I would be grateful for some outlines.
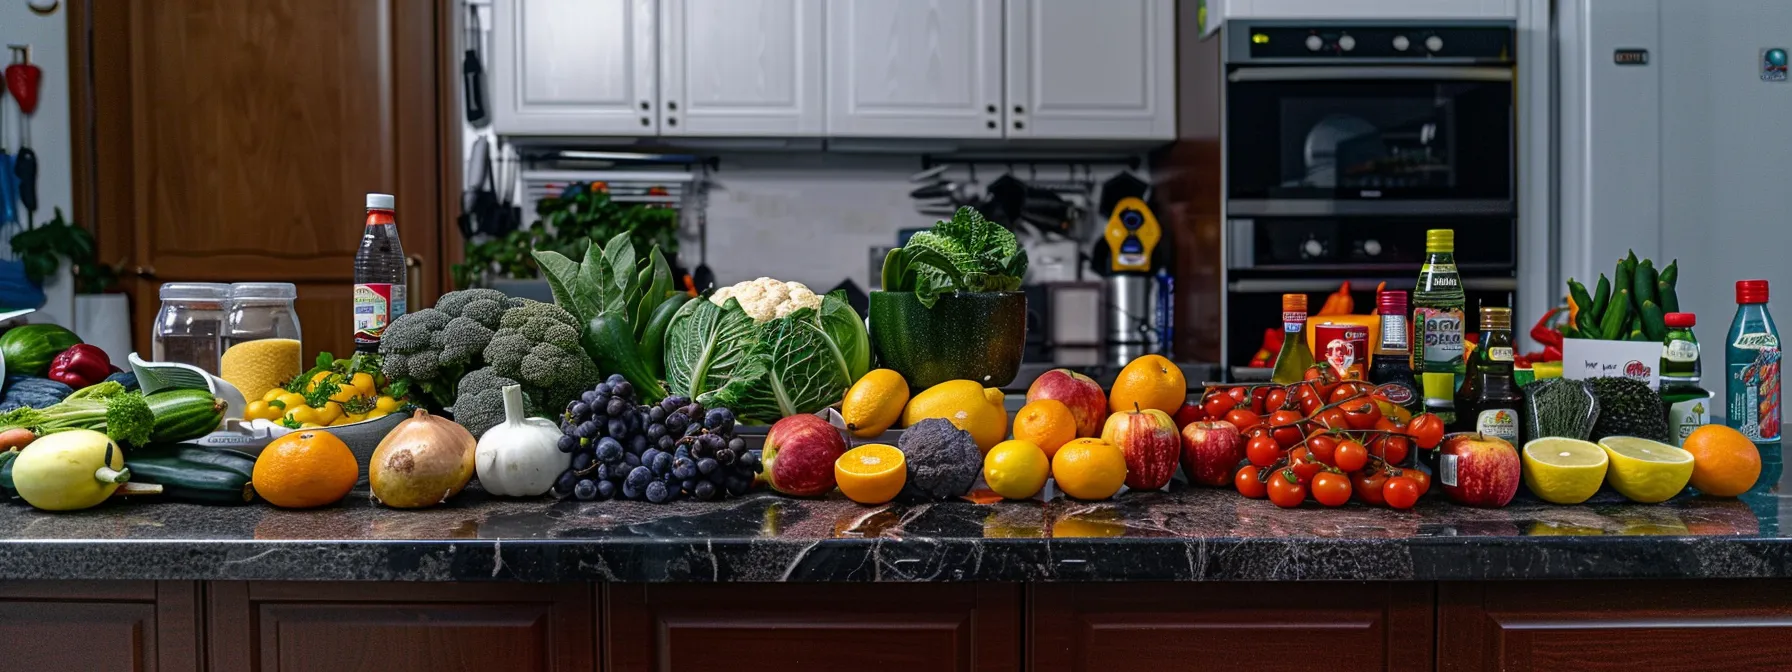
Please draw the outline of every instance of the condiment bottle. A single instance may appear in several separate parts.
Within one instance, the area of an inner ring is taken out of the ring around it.
[[[1377,386],[1374,394],[1415,414],[1423,412],[1423,402],[1411,365],[1409,344],[1410,338],[1407,319],[1408,293],[1404,291],[1387,290],[1381,292],[1377,298],[1380,321],[1380,339],[1374,347],[1372,362],[1368,375],[1369,381]]]
[[[1781,408],[1780,375],[1780,351],[1776,327],[1768,310],[1769,289],[1767,280],[1741,280],[1736,283],[1737,311],[1726,340],[1726,422],[1762,447],[1771,447],[1776,455],[1780,440]]]
[[[1426,233],[1426,256],[1412,297],[1413,317],[1412,366],[1420,376],[1428,410],[1440,414],[1449,408],[1460,378],[1464,373],[1464,310],[1466,299],[1453,255],[1454,231],[1447,229],[1432,229]]]
[[[1307,297],[1303,294],[1283,294],[1282,301],[1284,337],[1282,347],[1275,361],[1271,381],[1280,384],[1290,384],[1303,380],[1307,370],[1314,365],[1313,355],[1304,337],[1305,325],[1307,318]]]
[[[1524,398],[1513,376],[1514,352],[1511,329],[1511,308],[1483,306],[1480,310],[1481,333],[1479,346],[1468,360],[1466,378],[1456,398],[1457,431],[1474,432],[1503,439],[1517,445],[1521,432],[1519,409],[1524,405]]]
[[[377,352],[382,334],[389,323],[406,313],[406,263],[395,221],[395,198],[390,194],[369,193],[366,197],[365,230],[354,261],[353,321],[356,350],[360,352]]]
[[[1660,364],[1660,392],[1667,415],[1670,432],[1676,445],[1680,445],[1697,427],[1709,423],[1709,411],[1712,394],[1700,386],[1701,370],[1699,345],[1692,329],[1697,323],[1694,313],[1667,313],[1664,320],[1668,330],[1664,339]]]

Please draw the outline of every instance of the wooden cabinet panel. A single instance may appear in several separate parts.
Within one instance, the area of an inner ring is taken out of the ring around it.
[[[827,48],[828,134],[838,136],[875,136],[1001,138],[1002,50],[1001,0],[839,0],[829,3],[826,18],[829,26]]]
[[[691,671],[724,669],[833,672],[839,670],[909,672],[920,670],[994,671],[1020,669],[1019,587],[999,584],[858,585],[750,584],[722,585],[613,585],[606,586],[609,668],[612,672]]]
[[[595,605],[592,585],[426,584],[340,584],[215,582],[210,584],[209,651],[211,669],[275,672],[366,670],[382,672],[460,670],[527,670],[580,671],[596,669]]]
[[[1430,585],[1286,583],[1268,584],[1044,584],[1030,587],[1031,620],[1028,633],[1030,669],[1041,672],[1137,669],[1166,670],[1429,670],[1433,637],[1432,598]]]
[[[0,641],[5,643],[0,658],[0,672],[39,672],[47,670],[197,671],[197,585],[187,582],[72,582],[0,582]]]
[[[1439,591],[1439,634],[1438,669],[1465,672],[1473,670],[1543,670],[1628,671],[1645,668],[1652,672],[1781,669],[1792,659],[1792,587],[1792,581],[1700,581],[1620,582],[1573,581],[1540,583],[1444,584]]]

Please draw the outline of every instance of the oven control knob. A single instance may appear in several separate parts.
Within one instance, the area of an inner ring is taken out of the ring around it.
[[[1351,35],[1344,35],[1338,38],[1337,43],[1338,47],[1344,51],[1352,51],[1356,45],[1356,41]]]
[[[1325,255],[1325,248],[1323,243],[1315,238],[1309,238],[1302,244],[1302,250],[1303,258],[1317,258]]]
[[[1382,251],[1382,244],[1376,239],[1368,239],[1363,242],[1363,250],[1365,254],[1372,257],[1379,256]]]
[[[1404,52],[1410,48],[1410,41],[1408,37],[1404,35],[1396,35],[1392,40],[1392,47],[1397,51]]]
[[[1426,38],[1425,43],[1426,48],[1432,52],[1439,52],[1443,47],[1443,41],[1440,36],[1433,35]]]
[[[1323,39],[1317,35],[1309,35],[1305,41],[1305,46],[1311,51],[1319,51],[1324,45]]]

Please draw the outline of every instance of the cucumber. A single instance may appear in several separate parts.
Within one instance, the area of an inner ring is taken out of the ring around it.
[[[1646,302],[1659,302],[1656,294],[1658,275],[1652,260],[1645,259],[1638,266],[1634,275],[1632,296],[1639,308]]]
[[[665,396],[664,387],[644,362],[634,340],[634,330],[626,314],[606,312],[592,318],[581,336],[581,345],[603,372],[620,374],[632,384],[642,400],[658,400]]]
[[[178,444],[158,444],[132,449],[131,457],[179,459],[188,462],[220,468],[238,473],[244,477],[252,477],[256,458],[252,455],[231,449],[206,447],[192,444],[176,443]]]
[[[1578,308],[1579,313],[1577,321],[1587,324],[1598,324],[1599,311],[1595,309],[1597,304],[1589,295],[1583,283],[1571,278],[1567,282],[1570,297]]]
[[[1591,316],[1595,324],[1609,305],[1612,288],[1609,279],[1601,272],[1594,294],[1592,298],[1593,302]]]
[[[679,293],[667,298],[654,308],[650,315],[638,345],[641,357],[655,378],[665,378],[664,345],[666,332],[674,316],[682,306],[692,298],[689,294]]]
[[[1667,331],[1665,324],[1665,316],[1663,310],[1653,300],[1646,300],[1642,302],[1640,312],[1642,332],[1652,341],[1661,341],[1666,337]]]
[[[1661,306],[1664,312],[1679,312],[1679,307],[1676,290],[1673,284],[1665,280],[1658,280],[1657,285],[1659,298],[1661,299]],[[1666,277],[1665,272],[1661,277]]]
[[[1631,293],[1628,288],[1617,290],[1612,299],[1611,305],[1601,319],[1598,326],[1599,338],[1606,340],[1622,340],[1624,336],[1623,327],[1629,316],[1631,304]]]
[[[172,443],[200,437],[213,431],[223,420],[227,404],[207,391],[198,389],[178,389],[158,392],[144,397],[155,419],[155,424],[151,434],[151,443]]]
[[[126,455],[126,466],[130,469],[133,482],[158,484],[163,487],[162,497],[169,500],[203,504],[243,504],[254,500],[255,496],[250,477],[233,469],[166,455],[144,455],[142,450]]]

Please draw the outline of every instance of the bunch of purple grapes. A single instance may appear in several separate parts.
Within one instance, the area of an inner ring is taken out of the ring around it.
[[[637,406],[633,386],[620,375],[613,375],[569,404],[561,419],[560,451],[574,455],[570,467],[559,476],[553,489],[555,496],[586,501],[620,499],[665,503],[686,496],[708,501],[748,492],[762,467],[758,455],[746,449],[744,440],[734,435],[735,419],[729,408],[708,409],[684,396],[672,396],[653,406]]]

